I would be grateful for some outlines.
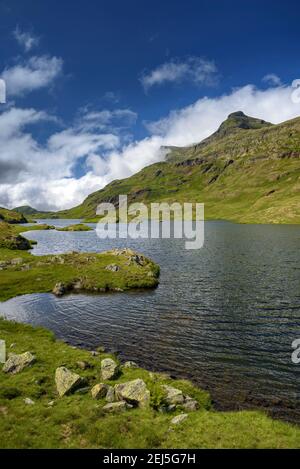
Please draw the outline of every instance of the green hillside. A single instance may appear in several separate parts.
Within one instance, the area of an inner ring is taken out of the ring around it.
[[[128,194],[129,202],[143,202],[147,203],[160,201],[173,202],[205,202],[206,219],[222,219],[247,223],[300,223],[300,118],[295,119],[276,125],[246,116],[241,111],[230,115],[215,134],[199,144],[184,148],[170,147],[165,161],[147,167],[129,178],[112,182],[103,189],[92,194],[80,205],[70,210],[59,212],[59,217],[86,218],[95,217],[97,205],[103,201],[117,203],[119,194]]]
[[[28,222],[27,221],[23,214],[18,212],[9,210],[5,208],[0,207],[0,221],[4,221],[11,224],[24,223]]]

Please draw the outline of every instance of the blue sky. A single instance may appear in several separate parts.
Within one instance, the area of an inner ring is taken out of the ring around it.
[[[127,176],[164,156],[159,153],[160,143],[187,145],[203,138],[216,128],[229,112],[241,107],[244,111],[277,122],[300,114],[299,106],[289,100],[291,82],[300,76],[299,29],[300,3],[292,0],[243,2],[232,0],[112,1],[0,0],[0,74],[7,82],[7,105],[0,105],[0,143],[10,150],[0,156],[0,205],[36,204],[40,208],[64,208],[80,202],[88,193],[101,187],[113,179]]]

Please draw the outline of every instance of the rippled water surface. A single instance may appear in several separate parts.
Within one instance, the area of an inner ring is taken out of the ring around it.
[[[53,330],[57,336],[77,345],[93,348],[102,343],[111,350],[118,350],[123,358],[133,360],[150,369],[165,370],[174,375],[192,378],[196,383],[210,390],[217,406],[224,408],[266,407],[275,414],[300,422],[299,389],[299,367],[291,362],[291,342],[300,336],[300,226],[238,225],[222,222],[206,222],[205,227],[205,245],[200,251],[186,251],[182,240],[99,240],[94,231],[73,233],[52,231],[26,233],[26,237],[39,241],[33,252],[37,255],[74,250],[83,251],[101,251],[112,247],[129,246],[153,258],[161,267],[160,285],[156,290],[95,296],[87,295],[71,295],[59,299],[50,294],[25,295],[1,304],[1,313],[10,319],[43,325]],[[68,220],[48,220],[50,224],[65,225],[75,222]]]

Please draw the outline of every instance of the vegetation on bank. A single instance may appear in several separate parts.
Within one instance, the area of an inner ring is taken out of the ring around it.
[[[55,339],[52,333],[46,330],[3,320],[0,320],[0,338],[6,341],[7,351],[18,354],[29,351],[37,357],[35,363],[16,374],[6,373],[0,370],[0,448],[300,448],[300,427],[273,420],[261,412],[255,411],[227,412],[217,412],[212,409],[208,393],[199,389],[185,380],[175,380],[162,373],[152,373],[140,368],[121,367],[121,374],[113,380],[104,382],[112,386],[139,378],[143,380],[150,392],[150,405],[145,408],[134,408],[118,413],[106,413],[103,408],[107,403],[103,397],[98,400],[93,399],[90,391],[93,386],[101,381],[101,359],[109,357],[118,360],[103,352],[103,347],[98,347],[101,352],[97,355],[88,351],[72,347]],[[170,385],[186,393],[198,402],[199,410],[188,412],[185,420],[175,426],[171,424],[172,419],[183,412],[179,409],[171,412],[160,412],[158,408],[163,400],[162,385]],[[63,365],[85,379],[85,388],[73,394],[58,398],[54,377],[56,368]]]
[[[128,249],[108,251],[103,253],[70,253],[59,255],[35,256],[25,251],[31,248],[32,243],[18,233],[29,229],[24,227],[16,227],[0,221],[0,301],[4,301],[21,294],[51,292],[60,295],[70,292],[81,292],[102,293],[108,291],[122,291],[134,288],[152,288],[158,285],[159,267],[149,259]],[[50,225],[34,225],[31,229],[48,229]]]
[[[26,223],[27,221],[23,214],[0,207],[0,221],[3,221],[11,224]]]
[[[75,232],[92,231],[92,228],[84,224],[83,224],[79,223],[81,224],[76,224],[67,226],[62,228],[57,228],[57,231],[71,232]]]

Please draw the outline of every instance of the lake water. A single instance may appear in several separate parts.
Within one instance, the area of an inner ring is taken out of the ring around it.
[[[240,225],[223,222],[206,222],[205,227],[205,244],[201,250],[184,250],[184,240],[100,240],[94,232],[76,232],[38,231],[26,233],[26,237],[39,241],[32,252],[37,255],[70,251],[101,251],[113,247],[128,246],[149,256],[161,265],[160,285],[156,290],[108,294],[94,296],[78,294],[57,298],[50,294],[37,294],[18,297],[0,305],[1,314],[11,319],[47,327],[55,332],[57,336],[72,344],[92,349],[101,344],[114,351],[119,351],[123,359],[133,360],[148,369],[166,371],[175,376],[187,377],[210,391],[217,408],[230,409],[264,407],[276,416],[300,422],[299,389],[300,364],[296,365],[291,362],[291,342],[300,336],[300,226]],[[47,220],[48,223],[62,226],[76,222],[72,220]]]

